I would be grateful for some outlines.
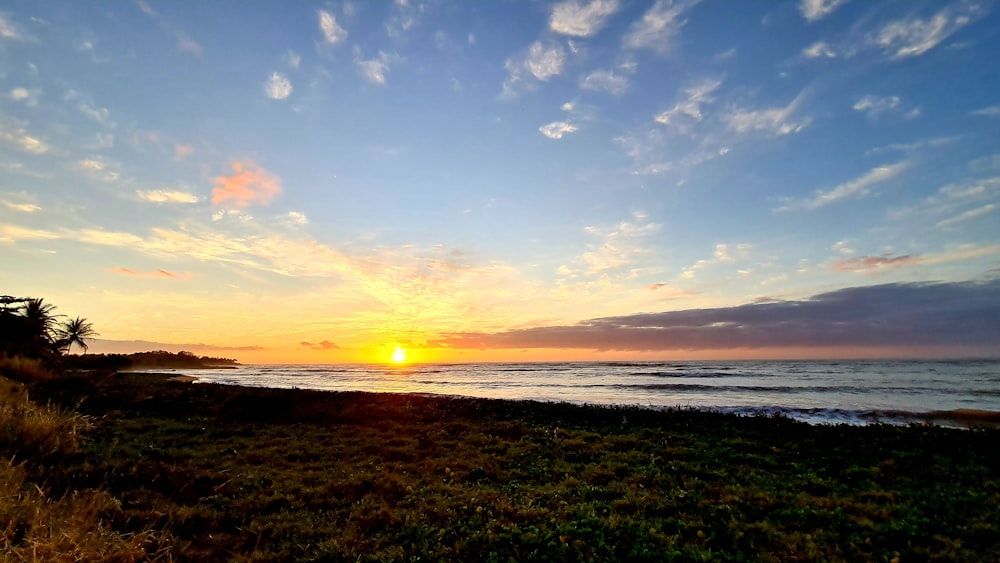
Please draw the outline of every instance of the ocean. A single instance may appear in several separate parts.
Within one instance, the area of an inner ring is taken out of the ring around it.
[[[962,427],[971,423],[1000,425],[1000,360],[966,360],[958,361],[800,361],[606,362],[426,364],[412,365],[247,365],[224,369],[180,370],[176,372],[196,377],[199,382],[264,387],[423,394],[613,405],[630,405],[648,408],[699,408],[750,415],[783,416],[812,423],[870,424],[879,422],[897,424],[920,422]]]

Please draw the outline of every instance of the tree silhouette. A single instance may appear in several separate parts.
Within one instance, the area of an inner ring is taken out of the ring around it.
[[[20,308],[21,314],[24,318],[26,328],[29,332],[29,337],[34,341],[35,346],[49,348],[54,340],[56,319],[59,315],[54,315],[55,305],[45,303],[42,298],[32,298],[26,300]]]
[[[58,330],[59,341],[60,347],[65,346],[67,354],[74,343],[78,344],[86,354],[88,347],[85,341],[99,335],[93,328],[91,323],[80,317],[66,321]]]

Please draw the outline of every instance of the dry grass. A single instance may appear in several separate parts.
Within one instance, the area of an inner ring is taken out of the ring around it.
[[[7,459],[43,461],[54,456],[65,456],[75,452],[79,442],[79,434],[87,425],[87,420],[79,414],[64,412],[49,405],[39,405],[30,400],[27,391],[23,385],[8,379],[0,378],[0,451],[7,452]]]
[[[0,375],[13,380],[30,383],[52,379],[55,375],[52,371],[47,368],[40,359],[17,356],[10,357],[5,354],[0,354]]]
[[[77,451],[83,430],[88,427],[88,421],[80,415],[32,402],[22,384],[0,377],[0,454],[4,459],[0,464],[0,559],[20,561],[78,560],[129,561],[167,557],[167,552],[149,553],[156,537],[152,532],[122,533],[112,529],[112,522],[123,515],[119,502],[106,492],[92,489],[64,491],[61,495],[51,491],[63,489],[39,478],[53,464],[57,464]]]

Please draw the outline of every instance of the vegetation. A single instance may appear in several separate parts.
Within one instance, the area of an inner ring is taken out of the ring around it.
[[[239,364],[235,359],[205,356],[198,356],[190,352],[184,351],[173,353],[161,351],[135,353],[124,356],[129,360],[129,369],[174,368],[198,368],[232,366]]]
[[[140,533],[146,549],[180,560],[563,560],[997,560],[1000,553],[1000,431],[888,426],[812,426],[783,419],[749,418],[695,411],[654,412],[650,410],[401,395],[260,389],[169,382],[167,376],[121,374],[111,379],[39,382],[34,391],[61,405],[76,405],[95,425],[78,452],[47,473],[47,486],[69,490],[98,488],[119,501],[121,513],[110,521],[118,534]]]
[[[48,370],[60,367],[64,358],[63,354],[68,352],[72,345],[76,344],[86,352],[87,346],[86,341],[98,335],[89,322],[79,317],[59,323],[60,315],[54,314],[55,306],[37,298],[22,298],[0,295],[0,364],[1,374],[16,378],[23,376],[14,367],[27,366],[29,376],[42,376],[48,374]]]
[[[71,487],[71,483],[48,480],[44,477],[56,467],[61,468],[78,454],[81,433],[91,424],[84,416],[31,402],[23,384],[0,378],[0,491],[0,560],[135,560],[163,555],[149,548],[158,536],[152,531],[124,532],[116,530],[114,522],[125,515],[118,501],[105,491],[89,487]]]

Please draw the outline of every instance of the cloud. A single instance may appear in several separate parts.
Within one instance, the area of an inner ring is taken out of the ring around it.
[[[634,22],[623,39],[623,46],[632,49],[649,49],[664,55],[669,49],[671,40],[684,23],[680,18],[681,14],[694,2],[687,1],[658,0],[638,21]]]
[[[212,203],[216,206],[229,201],[236,208],[241,209],[253,203],[265,204],[281,193],[281,180],[249,160],[231,162],[233,175],[216,177],[212,195]]]
[[[286,76],[278,72],[273,72],[269,79],[265,84],[265,93],[269,98],[277,100],[283,100],[288,98],[293,90],[292,85]]]
[[[703,117],[702,110],[703,105],[713,102],[714,98],[710,95],[721,86],[722,82],[719,80],[708,79],[683,91],[686,98],[674,105],[674,107],[659,114],[654,118],[656,122],[667,125],[678,115],[686,115],[697,121],[701,121]]]
[[[542,134],[551,139],[561,139],[566,134],[572,133],[578,130],[577,127],[569,123],[561,121],[556,121],[540,127],[539,130]]]
[[[145,0],[137,0],[137,4],[140,10],[152,18],[157,25],[163,30],[174,36],[177,42],[177,46],[180,51],[198,55],[202,54],[202,49],[200,45],[192,39],[182,30],[170,23],[151,8]]]
[[[990,117],[1000,117],[1000,105],[995,105],[982,108],[971,112],[971,115],[977,116]]]
[[[552,11],[549,23],[550,29],[557,33],[579,37],[589,37],[594,35],[602,28],[609,16],[615,13],[618,7],[618,0],[593,0],[586,4],[572,0],[555,5]]]
[[[830,14],[839,7],[847,2],[847,0],[801,0],[799,8],[803,16],[807,21],[812,22],[820,20]]]
[[[16,87],[10,91],[9,96],[12,101],[21,102],[30,107],[37,106],[41,93],[41,89],[28,89],[21,87]]]
[[[174,161],[180,161],[184,159],[189,156],[193,155],[195,151],[194,147],[190,145],[176,144],[174,148]]]
[[[831,267],[833,270],[843,272],[868,272],[899,268],[919,264],[921,261],[920,256],[906,255],[900,256],[864,256],[855,258],[838,260],[833,263]]]
[[[300,55],[291,50],[289,50],[286,54],[285,58],[286,62],[290,68],[294,69],[298,69],[300,66],[302,58]]]
[[[963,27],[973,21],[979,14],[979,7],[969,4],[960,9],[956,9],[952,6],[946,7],[927,19],[912,16],[888,23],[876,33],[870,37],[869,41],[897,59],[921,55],[929,51]]]
[[[836,58],[836,54],[828,43],[821,41],[819,41],[803,49],[802,54],[807,58],[818,58],[822,57],[827,58]]]
[[[733,109],[726,118],[728,126],[731,130],[742,134],[757,131],[764,132],[765,134],[782,136],[802,132],[811,122],[811,118],[791,119],[800,101],[801,95],[787,106],[760,110]]]
[[[317,343],[313,343],[305,341],[299,343],[301,347],[309,348],[313,350],[328,350],[339,349],[340,347],[334,343],[327,340]]]
[[[482,349],[538,348],[649,351],[752,348],[853,347],[857,348],[951,346],[1000,347],[1000,279],[986,282],[929,283],[903,283],[847,288],[793,301],[772,301],[712,309],[698,309],[598,318],[567,326],[546,326],[493,333],[458,333],[430,341],[431,345],[453,348]]]
[[[324,10],[318,10],[317,13],[320,29],[323,35],[324,40],[329,44],[334,45],[343,41],[347,38],[348,34],[337,22],[335,16],[331,13]]]
[[[137,271],[129,268],[121,267],[113,268],[112,272],[122,275],[139,278],[162,279],[171,279],[186,280],[194,278],[195,274],[187,272],[176,274],[162,269],[158,269],[148,272]]]
[[[896,96],[891,96],[881,97],[870,95],[866,95],[858,100],[853,106],[853,110],[865,112],[871,117],[875,117],[884,112],[898,108],[900,103],[900,98]]]
[[[376,58],[365,60],[361,58],[361,53],[360,48],[356,46],[354,50],[355,63],[360,74],[368,81],[375,84],[384,85],[386,82],[386,73],[390,70],[390,65],[396,58],[385,52],[380,50]]]
[[[304,225],[308,224],[308,219],[305,214],[299,212],[291,211],[285,216],[294,223],[300,225]]]
[[[4,40],[23,41],[29,39],[29,36],[25,34],[19,25],[9,19],[6,14],[0,13],[0,40]]]
[[[0,205],[17,212],[26,213],[34,213],[40,211],[40,207],[32,203],[14,202],[4,200],[0,200]]]
[[[562,72],[566,57],[565,51],[557,44],[547,44],[536,40],[530,47],[523,58],[509,58],[504,62],[508,75],[503,84],[501,95],[501,99],[513,99],[521,88],[530,88],[533,80],[546,81]]]
[[[849,247],[849,242],[846,240],[841,240],[833,245],[832,249],[842,255],[852,255],[856,251]]]
[[[580,82],[580,87],[585,90],[608,92],[613,95],[621,95],[626,92],[629,84],[628,77],[621,74],[616,74],[611,70],[602,70],[594,71],[582,78]]]
[[[0,223],[0,243],[13,243],[20,240],[53,240],[61,238],[59,234],[51,231],[21,227],[16,225],[4,224]]]
[[[753,245],[746,243],[731,245],[724,243],[719,243],[715,245],[712,259],[700,259],[696,263],[682,271],[681,278],[691,280],[695,278],[698,271],[714,264],[729,263],[739,260],[744,260],[752,249]]]
[[[51,148],[45,142],[37,138],[27,134],[23,128],[19,128],[11,131],[6,129],[0,124],[0,143],[8,145],[30,154],[43,154],[48,152]]]
[[[938,222],[935,226],[938,228],[944,228],[951,227],[958,224],[987,215],[993,212],[996,208],[996,204],[987,204],[980,207],[966,211],[956,216]]]
[[[648,221],[645,214],[636,212],[632,216],[633,221],[624,221],[612,226],[591,226],[585,227],[584,231],[588,234],[599,239],[598,243],[589,245],[590,249],[581,255],[580,260],[587,268],[586,273],[590,275],[601,274],[611,270],[618,270],[633,265],[638,257],[649,253],[649,250],[641,246],[639,241],[659,231],[662,225],[658,223]]]
[[[136,192],[138,198],[142,201],[157,203],[178,203],[187,204],[200,202],[201,198],[193,194],[176,190],[155,190],[141,191]]]
[[[901,161],[896,163],[879,166],[859,177],[839,185],[830,190],[824,191],[817,190],[815,197],[794,201],[774,210],[778,212],[798,209],[813,210],[855,195],[864,195],[868,193],[868,188],[875,184],[890,180],[906,169],[909,165],[908,161]]]
[[[116,170],[117,166],[115,163],[109,163],[98,157],[92,157],[83,159],[77,162],[75,166],[85,174],[91,177],[99,179],[108,182],[117,182],[121,177],[120,173]]]

